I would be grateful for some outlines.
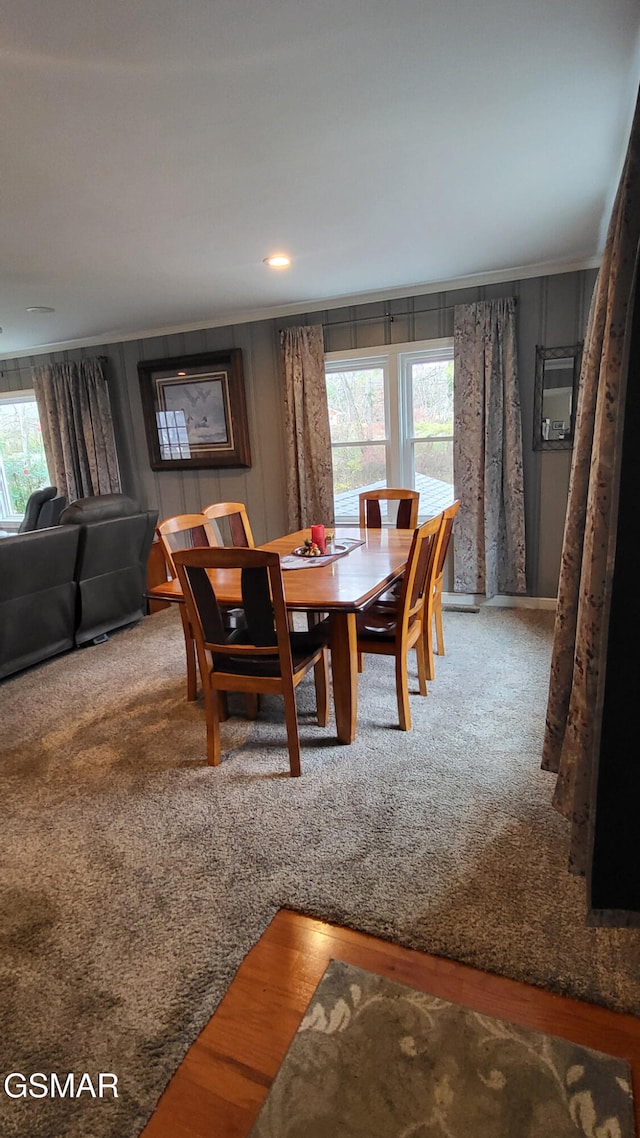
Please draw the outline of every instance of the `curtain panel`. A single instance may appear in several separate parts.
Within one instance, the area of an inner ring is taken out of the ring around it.
[[[457,306],[454,313],[454,478],[455,492],[461,503],[454,534],[455,591],[486,595],[488,599],[497,594],[521,594],[526,593],[524,499],[521,417],[517,367],[516,304],[514,297],[500,300]]]
[[[578,394],[576,428],[561,562],[542,767],[558,774],[553,801],[555,808],[571,822],[570,870],[581,875],[588,872],[594,819],[600,724],[615,551],[620,466],[622,450],[629,357],[640,250],[640,101],[636,112],[625,163],[611,217],[605,249],[590,310]]]
[[[121,486],[107,381],[105,357],[97,357],[66,363],[53,363],[33,370],[34,389],[40,417],[44,447],[50,474],[54,480],[59,494],[65,495],[69,501],[92,495],[120,492]]]
[[[287,505],[289,529],[293,531],[317,524],[333,525],[334,521],[333,475],[330,428],[326,390],[323,334],[321,326],[286,328],[279,333],[284,373],[285,435]]]

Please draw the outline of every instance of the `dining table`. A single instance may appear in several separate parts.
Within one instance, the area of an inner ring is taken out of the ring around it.
[[[301,548],[310,536],[310,529],[300,530],[263,544],[257,548],[278,552],[281,558],[287,611],[326,614],[330,624],[330,651],[337,738],[340,743],[351,744],[356,736],[358,689],[358,667],[356,617],[403,575],[414,531],[391,528],[367,529],[356,526],[335,528],[333,543],[326,558],[290,558],[295,550]],[[224,606],[241,605],[240,569],[208,571],[218,600]],[[180,582],[175,578],[153,586],[146,591],[150,600],[184,602]],[[358,541],[356,545],[343,551],[350,541]],[[287,564],[297,565],[287,569]]]

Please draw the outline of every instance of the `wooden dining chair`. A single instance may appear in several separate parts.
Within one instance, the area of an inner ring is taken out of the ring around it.
[[[359,496],[359,523],[362,528],[382,529],[381,502],[397,502],[396,528],[403,529],[414,529],[417,524],[418,516],[419,492],[413,489],[387,488],[363,491]]]
[[[300,748],[295,689],[312,667],[315,674],[318,726],[326,726],[328,721],[328,662],[329,626],[327,620],[305,632],[291,632],[288,626],[280,559],[277,553],[262,550],[227,548],[185,550],[175,554],[174,558],[195,640],[204,694],[207,734],[207,762],[217,766],[221,759],[219,723],[219,694],[233,691],[249,693],[278,694],[283,695],[291,775],[301,775]],[[229,631],[224,626],[222,614],[208,570],[240,568],[242,601],[246,619],[246,628]]]
[[[221,520],[225,518],[230,537],[230,544],[235,547],[255,548],[255,544],[246,509],[243,503],[231,502],[212,503],[201,511],[208,520],[216,525]],[[216,543],[220,546],[228,543],[221,539]]]
[[[356,617],[358,665],[362,671],[362,656],[368,653],[395,656],[396,689],[399,721],[402,730],[411,730],[411,719],[408,694],[408,653],[414,647],[416,651],[420,695],[427,696],[427,681],[424,622],[431,622],[433,589],[442,532],[441,513],[415,530],[403,577],[401,590],[398,600],[375,602]]]
[[[397,502],[397,508],[395,529],[415,529],[417,525],[419,500],[419,492],[413,489],[395,488],[382,488],[364,491],[359,496],[359,523],[361,527],[371,529],[382,529],[382,523],[381,502]],[[385,595],[384,600],[396,603],[402,587],[402,577],[394,583]]]
[[[181,549],[216,546],[219,542],[208,518],[201,513],[177,515],[167,518],[156,525],[156,532],[161,543],[169,578],[178,577],[174,559],[174,554]],[[197,681],[195,641],[189,623],[185,605],[179,605],[182,622],[185,644],[187,675],[187,700],[194,701],[197,695]]]
[[[229,544],[234,547],[254,548],[255,544],[246,509],[243,503],[227,502],[214,503],[204,508],[202,512],[216,528],[218,539],[217,545],[225,545]],[[224,541],[217,525],[218,520],[227,519],[230,543]],[[290,629],[294,631],[294,618],[293,613],[288,613],[287,618]],[[318,623],[313,618],[308,623]]]
[[[426,647],[427,655],[427,679],[433,679],[435,675],[433,653],[433,627],[435,623],[436,645],[436,654],[445,656],[442,616],[442,596],[444,568],[452,534],[454,521],[460,506],[460,500],[456,499],[452,504],[443,511],[442,518],[443,533],[441,539],[433,593],[433,623],[429,621]]]

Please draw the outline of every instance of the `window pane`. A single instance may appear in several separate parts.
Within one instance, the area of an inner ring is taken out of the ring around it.
[[[453,360],[434,361],[412,362],[411,368],[412,414],[412,433],[417,437],[453,436]]]
[[[431,516],[449,505],[454,500],[453,475],[453,441],[421,441],[413,444],[413,452],[415,476],[415,488],[420,491],[419,516]]]
[[[384,383],[384,373],[381,367],[365,368],[361,367],[337,372],[327,372],[326,377],[329,414],[332,442],[343,442],[363,440],[381,440],[386,438]]]
[[[359,508],[358,497],[360,491],[373,485],[378,486],[386,486],[386,446],[378,444],[371,446],[337,447],[332,449],[336,519],[348,517],[357,517]]]
[[[35,400],[12,402],[0,401],[0,511],[5,518],[23,516],[30,493],[50,483],[46,463],[37,408]]]

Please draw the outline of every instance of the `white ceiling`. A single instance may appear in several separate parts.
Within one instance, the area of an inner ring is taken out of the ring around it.
[[[5,7],[0,52],[2,123],[0,134],[0,355],[76,340],[116,340],[155,330],[203,326],[309,308],[343,297],[427,291],[431,285],[482,274],[525,275],[588,263],[600,252],[630,128],[639,79],[640,7],[635,0],[185,0],[21,0]],[[274,273],[261,262],[268,253],[283,249],[293,257],[291,269]],[[52,305],[54,315],[26,314],[30,305]]]

